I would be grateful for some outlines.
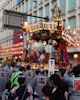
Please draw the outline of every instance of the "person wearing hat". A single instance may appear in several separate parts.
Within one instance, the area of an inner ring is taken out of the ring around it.
[[[68,65],[65,73],[63,77],[63,79],[67,84],[69,87],[68,91],[69,95],[69,100],[80,100],[80,78],[79,80],[80,68],[78,66],[74,66],[71,72],[72,73],[72,77],[70,77],[68,76],[68,72],[70,69],[70,65]]]
[[[39,96],[39,100],[43,100],[42,91],[43,86],[51,84],[49,82],[49,78],[48,77],[44,75],[44,71],[45,71],[44,67],[40,67],[40,73],[34,77],[30,83],[31,87],[34,88],[34,89],[37,93]]]

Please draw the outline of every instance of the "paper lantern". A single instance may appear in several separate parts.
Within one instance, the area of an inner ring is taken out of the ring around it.
[[[24,32],[28,32],[29,31],[29,27],[27,22],[23,22],[21,26],[21,28],[22,28]]]
[[[30,33],[30,36],[34,35],[32,34],[34,33]]]
[[[72,30],[70,30],[70,35],[72,35]]]
[[[79,47],[79,43],[77,43],[77,47]]]
[[[76,48],[77,44],[75,43],[73,47]]]
[[[67,25],[67,29],[70,30],[71,26],[69,25]]]
[[[80,35],[77,36],[78,42],[80,39]]]
[[[76,36],[74,36],[73,37],[76,41]]]
[[[74,54],[73,56],[74,58],[78,58],[78,54]]]
[[[16,55],[15,59],[19,58],[17,57]]]
[[[46,45],[48,43],[45,41],[43,41],[43,45]]]
[[[69,30],[67,30],[68,35],[69,34]]]
[[[78,26],[77,28],[77,33],[79,33],[80,32],[80,28]]]
[[[74,27],[73,31],[73,35],[76,35],[76,29]]]

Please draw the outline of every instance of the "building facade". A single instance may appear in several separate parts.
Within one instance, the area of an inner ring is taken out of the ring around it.
[[[44,17],[48,16],[50,20],[52,16],[51,8],[55,7],[55,3],[59,4],[57,5],[62,9],[61,16],[62,20],[63,19],[64,24],[64,28],[65,32],[67,29],[67,25],[70,25],[72,30],[75,28],[76,30],[78,26],[80,29],[80,0],[0,0],[0,47],[3,47],[8,46],[13,44],[13,38],[14,30],[10,30],[7,28],[6,30],[2,28],[2,21],[3,9],[13,10],[18,12],[22,12],[25,13],[39,16]],[[42,21],[42,19],[31,17],[27,17],[26,19],[29,24],[30,25],[37,22]],[[69,54],[71,58],[70,59],[74,60],[72,59],[73,57],[73,53],[80,52],[79,49],[80,47],[76,48],[71,47],[71,48],[68,49],[68,52],[71,54]],[[25,43],[29,38],[28,39],[28,34],[26,33],[24,33],[24,45]],[[76,43],[79,42],[80,42],[80,41],[77,40],[77,35],[79,35],[80,33],[77,34],[77,30],[76,33]],[[73,36],[73,33],[72,34]]]

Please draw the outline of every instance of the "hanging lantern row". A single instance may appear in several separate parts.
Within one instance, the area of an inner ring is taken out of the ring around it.
[[[3,50],[1,49],[6,49],[15,48],[23,46],[23,42],[19,42],[21,43],[11,45],[6,47],[1,47],[0,49]]]
[[[77,35],[77,40],[80,41],[80,35]],[[74,36],[73,37],[76,41],[76,36]]]
[[[67,34],[68,32],[71,36],[72,34],[71,26],[69,25],[67,25]],[[80,33],[80,28],[78,27],[77,26],[77,30],[74,28],[73,31],[73,35],[76,35],[76,32],[77,31],[77,33]]]
[[[18,51],[16,52],[12,52],[4,53],[0,53],[1,56],[6,55],[14,55],[23,54],[23,51]]]
[[[73,47],[75,48],[80,46],[80,45],[79,41],[76,45],[75,43]]]
[[[4,49],[0,50],[0,52],[5,53],[5,52],[9,52],[14,51],[12,52],[17,51],[22,51],[23,49],[23,47],[19,47],[17,48],[13,48],[5,50]]]

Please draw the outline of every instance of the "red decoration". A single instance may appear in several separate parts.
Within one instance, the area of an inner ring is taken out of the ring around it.
[[[77,36],[78,42],[80,39],[80,35]]]
[[[79,47],[80,43],[77,43],[77,47]]]
[[[77,33],[79,33],[80,32],[80,28],[78,26],[77,28]]]
[[[80,80],[76,80],[75,83],[75,90],[80,90]]]
[[[65,62],[61,62],[60,60],[60,66],[63,67],[69,66],[67,65],[69,64]]]
[[[72,35],[72,30],[70,30],[70,35]]]
[[[73,37],[76,41],[76,36],[74,36]]]
[[[75,45],[72,47],[76,48],[77,46],[77,44],[73,44]]]
[[[26,41],[26,45],[30,44],[29,43],[29,41]]]

